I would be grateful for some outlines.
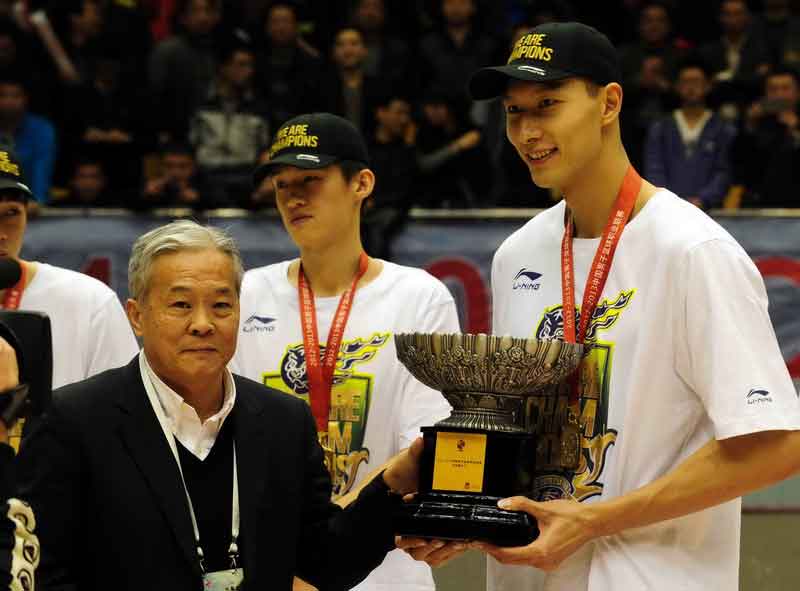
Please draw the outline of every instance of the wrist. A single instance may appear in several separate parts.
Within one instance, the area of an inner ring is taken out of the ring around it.
[[[588,523],[588,528],[592,538],[597,538],[611,536],[619,532],[618,522],[614,517],[613,505],[612,502],[607,501],[588,504],[585,508],[585,516]]]

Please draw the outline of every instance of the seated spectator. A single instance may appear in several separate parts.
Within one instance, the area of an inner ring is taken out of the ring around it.
[[[731,176],[730,149],[736,134],[735,128],[706,107],[706,99],[710,90],[710,75],[703,63],[688,61],[679,68],[675,87],[681,106],[670,115],[654,123],[650,128],[646,144],[644,174],[654,185],[668,188],[697,206],[706,209],[720,205],[730,184]]]
[[[767,75],[765,82],[765,92],[762,99],[751,104],[747,111],[743,128],[734,145],[734,167],[740,171],[746,190],[743,206],[757,207],[798,208],[800,204],[800,77],[796,71],[786,68],[779,68]]]
[[[623,87],[626,89],[641,82],[642,64],[648,56],[660,56],[663,60],[668,78],[662,81],[668,88],[671,77],[675,75],[679,60],[688,47],[687,41],[673,37],[671,19],[666,6],[659,2],[648,2],[642,8],[639,14],[638,39],[636,43],[622,46],[619,53],[623,76]]]
[[[268,143],[270,135],[266,115],[266,105],[257,95],[253,86],[255,58],[252,48],[246,44],[239,43],[230,45],[222,51],[217,75],[209,90],[207,100],[193,116],[190,131],[190,140],[195,150],[198,166],[208,180],[220,194],[224,194],[231,203],[244,199],[251,189],[252,173],[260,150]]]
[[[774,64],[782,63],[796,69],[800,64],[800,18],[792,14],[791,0],[765,0],[764,5],[764,11],[763,16],[765,37],[770,53],[770,62]]]
[[[34,44],[30,35],[25,32],[10,18],[0,16],[0,75],[11,72],[25,72],[30,82],[32,108],[38,112],[46,112],[49,102],[46,97],[42,97],[38,95],[46,93],[49,83],[34,53]]]
[[[353,15],[353,24],[361,32],[366,49],[366,54],[363,64],[364,73],[369,76],[378,76],[388,80],[392,85],[407,79],[411,55],[409,44],[405,41],[397,37],[388,35],[386,31],[385,4],[384,0],[358,0]]]
[[[475,0],[440,0],[442,27],[425,35],[420,42],[419,51],[420,66],[422,70],[421,88],[447,88],[466,97],[467,82],[472,73],[481,67],[504,61],[500,54],[502,47],[494,38],[480,31],[477,26],[476,14],[477,8]]]
[[[371,170],[375,173],[375,187],[369,200],[365,203],[361,228],[366,252],[375,257],[391,260],[391,244],[405,224],[412,199],[412,193],[418,173],[414,143],[416,129],[411,117],[411,106],[407,99],[395,93],[388,93],[378,100],[375,114],[376,126],[368,144]]]
[[[264,20],[263,38],[257,53],[257,85],[271,110],[270,129],[277,129],[283,122],[300,113],[313,110],[313,105],[308,102],[315,99],[318,92],[316,82],[322,72],[322,65],[318,51],[300,37],[297,24],[297,16],[293,5],[283,2],[277,2],[270,5]]]
[[[48,2],[46,13],[70,67],[65,67],[64,60],[45,43],[47,49],[53,62],[54,70],[62,81],[69,84],[77,83],[90,77],[91,60],[98,55],[101,50],[99,43],[104,30],[107,8],[106,3],[101,0],[75,0],[68,2]]]
[[[190,117],[206,98],[208,89],[216,73],[217,66],[214,35],[221,16],[222,0],[180,0],[177,12],[180,32],[157,44],[150,56],[149,69],[150,86],[160,141],[184,141],[187,136]]]
[[[20,161],[35,199],[40,204],[48,203],[54,164],[56,154],[56,137],[54,128],[50,121],[40,116],[28,112],[28,92],[22,79],[13,75],[8,75],[0,79],[0,145],[13,149]]]
[[[469,120],[468,102],[445,91],[433,90],[423,103],[423,115],[417,140],[418,162],[421,173],[420,184],[415,201],[423,207],[451,207],[455,208],[478,207],[487,200],[492,182],[489,164],[489,155],[482,136],[482,132]]]
[[[656,121],[668,113],[671,107],[672,94],[671,81],[674,76],[677,63],[685,49],[686,43],[679,39],[673,39],[669,14],[665,6],[652,1],[643,7],[639,15],[638,42],[620,48],[620,57],[625,95],[626,108],[622,111],[621,120],[623,138],[630,158],[635,167],[641,167],[647,129]]]
[[[382,91],[383,83],[380,79],[367,75],[364,70],[364,62],[367,55],[367,49],[360,31],[350,26],[339,30],[335,35],[332,53],[333,68],[323,79],[319,102],[315,107],[315,111],[331,112],[349,120],[364,134],[369,136],[374,128],[375,101]]]
[[[75,207],[99,207],[116,205],[109,196],[107,190],[107,177],[101,160],[88,157],[82,157],[75,162],[69,184],[69,190],[64,197],[53,202],[54,206]]]
[[[157,177],[146,182],[141,202],[133,205],[134,208],[147,207],[190,207],[200,209],[218,207],[222,200],[219,194],[212,192],[198,168],[193,150],[188,145],[178,144],[171,144],[163,148],[161,160],[161,174]]]
[[[90,154],[101,161],[109,177],[110,188],[117,192],[129,191],[141,184],[141,168],[140,163],[146,143],[145,114],[141,106],[144,100],[136,87],[123,77],[123,65],[120,58],[109,51],[104,55],[93,60],[90,77],[86,82],[65,90],[63,108],[65,116],[61,128],[65,154]],[[68,162],[63,162],[59,177],[63,179],[68,173],[62,166]]]
[[[700,54],[705,63],[708,63],[714,75],[714,95],[727,106],[723,106],[723,113],[730,112],[731,117],[738,112],[738,104],[750,99],[756,93],[759,78],[765,74],[769,68],[769,49],[760,28],[754,26],[746,0],[723,0],[720,5],[719,19],[723,34],[718,40],[701,47]]]

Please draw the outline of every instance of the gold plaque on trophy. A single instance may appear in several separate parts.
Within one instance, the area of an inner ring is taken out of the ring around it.
[[[450,432],[437,432],[436,437],[436,449],[434,459],[434,466],[432,490],[441,490],[479,493],[483,491],[484,468],[486,456],[486,434]]]

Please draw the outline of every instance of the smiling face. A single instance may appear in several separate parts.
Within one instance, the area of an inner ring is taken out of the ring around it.
[[[190,391],[205,391],[210,384],[221,384],[225,368],[235,351],[239,317],[239,301],[236,285],[236,275],[231,257],[215,249],[199,249],[163,254],[154,259],[146,283],[148,287],[138,300],[129,299],[125,305],[135,333],[142,338],[144,351],[151,366],[159,377],[179,394]]]
[[[604,114],[605,89],[601,88],[595,93],[591,92],[587,82],[576,78],[570,78],[565,80],[547,84],[515,81],[509,85],[503,100],[506,113],[507,137],[529,169],[533,180],[540,187],[564,190],[572,184],[596,158],[603,146],[603,127],[610,122]]]
[[[18,258],[22,247],[27,220],[26,205],[16,197],[17,190],[0,190],[0,257],[7,257]]]
[[[369,196],[374,185],[374,174],[368,169],[364,169],[347,182],[339,166],[334,165],[310,171],[289,166],[278,170],[273,177],[277,207],[286,228],[292,239],[300,249],[320,250],[343,239],[358,235],[360,203]]]

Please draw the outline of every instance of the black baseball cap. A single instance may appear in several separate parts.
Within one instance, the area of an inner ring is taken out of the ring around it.
[[[285,122],[278,130],[268,151],[268,161],[258,167],[253,175],[256,186],[277,167],[286,165],[304,169],[319,169],[341,161],[352,161],[363,163],[366,168],[369,162],[367,146],[361,133],[349,120],[330,113],[311,113],[297,116]]]
[[[34,196],[26,183],[21,166],[13,152],[4,148],[0,148],[0,190],[12,189],[18,192],[22,201],[26,201]]]
[[[601,85],[621,81],[621,71],[617,51],[605,35],[590,26],[576,22],[559,22],[540,25],[524,33],[515,44],[505,66],[483,68],[474,73],[469,82],[469,90],[473,99],[480,100],[497,97],[504,93],[510,79],[537,82],[560,80],[570,77],[582,77]]]

